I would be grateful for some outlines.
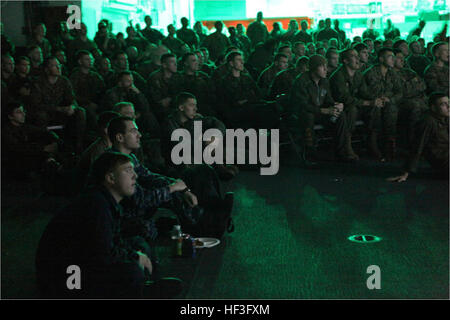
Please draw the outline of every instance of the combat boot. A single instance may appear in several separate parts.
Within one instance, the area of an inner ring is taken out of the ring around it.
[[[351,139],[351,135],[347,135],[345,139],[345,144],[344,149],[339,152],[338,151],[338,156],[341,160],[346,161],[352,162],[353,161],[357,161],[359,160],[359,156],[355,153],[352,147]]]

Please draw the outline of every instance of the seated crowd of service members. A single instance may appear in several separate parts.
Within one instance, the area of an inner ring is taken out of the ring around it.
[[[240,172],[237,165],[172,164],[170,153],[175,142],[171,141],[171,133],[178,128],[188,129],[193,136],[194,121],[202,121],[203,129],[214,128],[224,132],[226,128],[284,128],[298,138],[304,164],[311,165],[318,162],[316,129],[318,124],[330,131],[336,161],[355,162],[360,160],[352,145],[352,136],[361,122],[367,139],[367,149],[374,161],[393,161],[400,142],[408,152],[403,170],[391,181],[404,181],[417,170],[421,156],[441,175],[448,178],[449,56],[447,25],[428,44],[420,37],[425,24],[422,20],[404,39],[389,19],[383,35],[371,27],[360,36],[348,39],[336,19],[333,28],[331,19],[321,20],[316,30],[310,30],[307,21],[291,20],[287,31],[277,21],[269,33],[260,12],[246,31],[242,23],[228,28],[229,37],[222,33],[224,24],[217,20],[214,33],[208,34],[206,28],[198,21],[191,30],[187,18],[182,18],[180,30],[169,24],[167,37],[153,27],[151,17],[145,16],[146,28],[128,26],[125,31],[113,35],[111,22],[100,20],[94,41],[87,37],[87,27],[83,22],[80,29],[68,31],[64,22],[48,37],[44,23],[37,24],[26,48],[19,48],[2,32],[1,80],[2,90],[2,171],[4,176],[16,179],[37,175],[53,184],[53,191],[68,195],[78,195],[81,190],[90,190],[50,223],[41,240],[36,261],[42,295],[49,297],[76,297],[65,289],[66,264],[76,260],[87,270],[87,287],[81,297],[142,297],[144,275],[153,274],[158,261],[151,249],[157,236],[157,229],[153,217],[157,207],[168,207],[175,212],[183,230],[196,235],[220,237],[234,228],[232,219],[233,193],[222,193],[221,181],[232,179]],[[126,275],[117,282],[118,274]]]

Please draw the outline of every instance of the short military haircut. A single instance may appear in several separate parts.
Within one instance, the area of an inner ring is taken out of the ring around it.
[[[298,41],[294,43],[293,46],[294,47],[296,47],[301,44],[305,46],[306,48],[306,44],[302,41]]]
[[[417,39],[416,40],[412,40],[408,45],[409,50],[412,51],[412,48],[416,42],[420,47],[421,45]]]
[[[291,49],[291,46],[287,44],[285,44],[281,45],[278,49],[278,52],[282,52],[281,51],[288,48]]]
[[[400,39],[394,42],[396,43],[393,44],[393,48],[396,49],[397,49],[403,44],[408,44],[406,40]]]
[[[348,60],[351,53],[355,51],[356,50],[351,48],[349,49],[343,50],[340,54],[340,59],[343,63],[344,60]]]
[[[432,54],[434,58],[436,54],[440,47],[444,46],[445,45],[449,43],[446,42],[439,42],[435,43],[432,47]]]
[[[58,61],[59,63],[59,61],[55,56],[51,56],[47,58],[43,61],[43,64],[42,64],[44,68],[48,68],[50,64],[51,61],[54,60]]]
[[[26,56],[19,56],[16,60],[16,64],[19,64],[19,62],[24,61],[30,62],[30,59]]]
[[[296,68],[298,68],[303,65],[308,65],[309,63],[309,57],[305,56],[303,56],[299,58],[296,63]]]
[[[392,52],[392,53],[394,52],[392,48],[386,47],[382,47],[378,52],[377,58],[380,59],[380,57],[382,57],[388,52]]]
[[[368,50],[368,46],[364,43],[357,43],[354,47],[354,48],[358,53],[363,50]]]
[[[118,78],[116,79],[120,80],[125,76],[133,76],[132,72],[130,71],[122,71],[118,74]]]
[[[78,51],[77,51],[76,55],[76,59],[77,61],[81,58],[86,55],[90,55],[91,53],[89,51],[85,50],[80,50]]]
[[[165,53],[167,54],[163,54],[161,57],[161,62],[162,64],[167,62],[169,60],[167,59],[174,58],[176,59],[176,56],[175,55],[170,53]]]
[[[91,167],[90,172],[90,181],[98,185],[104,184],[105,180],[105,176],[109,173],[113,171],[119,166],[127,163],[132,162],[132,158],[128,155],[118,152],[105,152],[95,159]]]
[[[186,53],[182,56],[181,61],[182,65],[184,65],[187,60],[190,56],[194,56],[197,57],[195,53],[191,52],[188,52]]]
[[[324,56],[326,52],[324,47],[320,47],[316,49],[316,53],[321,55]]]
[[[393,52],[396,56],[398,53],[404,54],[403,53],[399,48],[394,48],[393,51]]]
[[[242,53],[240,52],[233,51],[229,53],[226,56],[226,62],[229,63],[235,59],[235,57],[239,55],[242,56]]]
[[[435,105],[439,99],[449,96],[443,92],[434,92],[430,94],[429,99],[429,106],[431,107]]]
[[[192,94],[188,92],[181,92],[176,96],[175,103],[175,107],[177,108],[181,105],[182,105],[189,99],[196,99],[196,97]]]
[[[107,128],[108,132],[108,136],[113,143],[116,142],[116,138],[117,134],[125,134],[126,128],[126,122],[129,121],[135,122],[133,121],[135,120],[129,117],[120,116],[110,120],[108,125]]]
[[[336,54],[339,55],[339,53],[336,47],[329,47],[326,52],[325,56],[328,60],[330,58],[332,54]]]
[[[116,103],[113,107],[113,111],[120,113],[120,110],[124,107],[128,106],[132,106],[134,109],[134,107],[133,103],[125,101],[120,102]]]
[[[101,113],[100,113],[98,117],[97,124],[100,130],[101,129],[102,130],[107,128],[110,121],[114,118],[120,117],[121,116],[120,113],[113,111],[105,111]]]
[[[288,59],[288,56],[286,54],[282,53],[277,53],[274,58],[274,62],[279,62],[281,58],[285,58]]]

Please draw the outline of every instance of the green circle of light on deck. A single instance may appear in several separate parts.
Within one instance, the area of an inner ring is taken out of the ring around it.
[[[378,242],[382,240],[382,238],[377,236],[371,235],[360,234],[356,235],[353,235],[347,238],[349,240],[353,242],[362,243],[371,243]]]

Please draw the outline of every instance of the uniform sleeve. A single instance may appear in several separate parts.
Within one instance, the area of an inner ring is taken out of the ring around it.
[[[424,78],[427,88],[427,93],[429,94],[436,90],[436,87],[437,89],[439,85],[438,84],[437,74],[435,71],[435,69],[430,66],[428,66],[424,73]]]
[[[423,80],[412,70],[410,70],[410,77],[405,82],[404,80],[403,90],[404,98],[412,98],[417,97],[422,95],[426,88],[426,86]]]
[[[32,112],[37,112],[44,111],[48,112],[52,111],[52,107],[49,105],[43,103],[43,95],[42,90],[37,81],[33,81],[32,88],[30,98],[32,108]]]
[[[356,107],[360,104],[358,99],[355,98],[351,93],[346,81],[340,72],[335,72],[330,79],[330,87],[334,100],[338,102],[342,102],[345,108],[348,107],[352,107],[352,106]]]
[[[292,108],[295,112],[299,112],[300,110],[312,113],[317,115],[320,114],[320,108],[311,103],[310,99],[310,95],[307,86],[300,80],[303,78],[298,78],[294,83],[291,89],[290,96],[290,103]]]
[[[400,102],[403,96],[403,87],[401,81],[400,76],[394,73],[392,73],[393,75],[393,80],[392,78],[393,86],[393,93],[392,97],[390,97],[391,102],[394,104],[398,105]]]
[[[380,88],[380,84],[376,76],[375,77],[375,72],[372,72],[373,69],[369,69],[365,71],[363,75],[363,79],[365,83],[365,87],[366,89],[364,93],[370,100],[373,100],[379,97]]]
[[[168,186],[162,187],[153,188],[145,187],[145,188],[139,184],[136,184],[136,192],[132,195],[132,199],[138,210],[139,209],[143,209],[154,208],[159,206],[163,203],[170,201],[172,199],[172,195],[170,193]]]

